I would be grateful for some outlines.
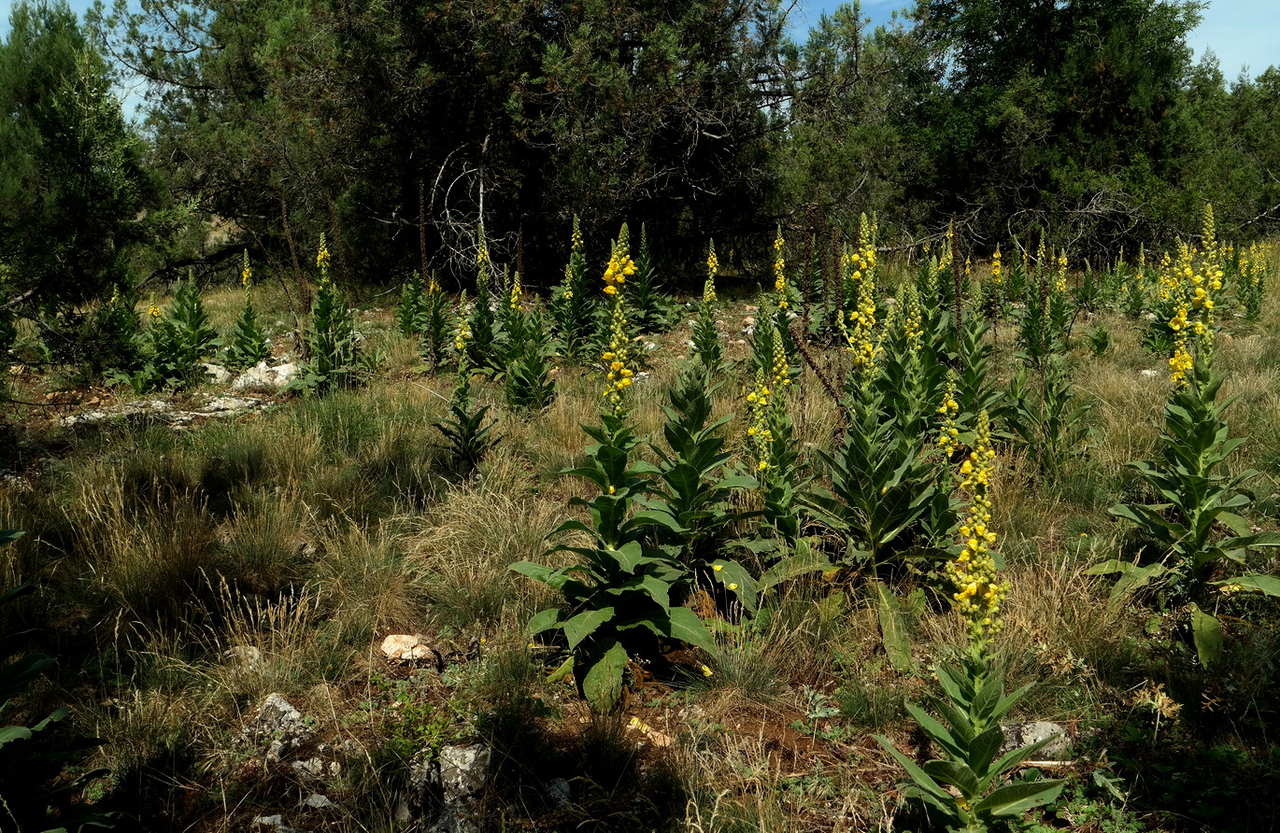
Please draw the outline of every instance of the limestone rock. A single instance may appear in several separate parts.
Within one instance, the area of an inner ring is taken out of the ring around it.
[[[257,743],[268,742],[267,761],[279,761],[288,753],[300,747],[310,739],[313,733],[302,714],[279,693],[272,693],[265,698],[254,718],[243,729],[244,736]]]
[[[381,644],[381,652],[389,661],[401,663],[417,663],[430,661],[438,665],[444,664],[440,652],[427,643],[424,637],[419,634],[393,634],[385,637]]]
[[[1033,722],[1003,724],[1004,742],[1001,752],[1006,752],[1048,739],[1047,743],[1032,756],[1032,760],[1061,762],[1071,760],[1071,741],[1067,728],[1061,724],[1050,721],[1034,721]]]
[[[299,370],[297,365],[293,363],[286,363],[272,367],[263,361],[243,372],[232,382],[231,387],[236,390],[251,389],[284,389],[298,374]]]
[[[236,645],[225,651],[224,656],[230,664],[248,670],[254,670],[261,665],[263,657],[260,649],[251,645]]]
[[[204,363],[203,366],[207,379],[215,385],[225,385],[230,383],[234,377],[231,371],[225,367],[217,364],[209,363]]]

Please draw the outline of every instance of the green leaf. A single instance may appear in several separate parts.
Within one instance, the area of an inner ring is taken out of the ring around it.
[[[1212,582],[1213,584],[1224,587],[1238,587],[1246,591],[1256,591],[1272,597],[1280,597],[1280,577],[1268,574],[1247,574],[1231,579]]]
[[[610,606],[584,611],[564,621],[562,627],[568,641],[568,645],[571,650],[589,636],[603,624],[614,619],[616,611],[614,607]]]
[[[899,752],[889,739],[880,735],[874,735],[875,738],[907,773],[918,788],[922,790],[946,806],[954,806],[954,797],[948,792],[931,776],[909,758]]]
[[[712,574],[715,579],[736,595],[746,609],[754,614],[758,608],[757,587],[756,583],[747,570],[738,562],[727,559],[717,559],[713,564],[713,570]]]
[[[623,675],[628,659],[627,653],[620,642],[614,641],[598,660],[588,669],[581,683],[582,694],[595,711],[602,713],[612,712],[620,702],[622,691]]]
[[[1050,803],[1061,793],[1065,780],[1050,780],[1014,783],[997,789],[974,807],[976,813],[988,813],[994,816],[1009,816],[1021,814],[1027,810]]]
[[[1217,618],[1203,611],[1194,603],[1190,606],[1191,610],[1192,629],[1194,641],[1200,663],[1204,668],[1208,669],[1220,658],[1223,644],[1223,633],[1221,624]]]
[[[946,727],[914,703],[908,702],[904,704],[909,714],[919,723],[922,730],[933,740],[945,748],[947,752],[957,757],[964,757],[964,748]]]
[[[780,583],[808,573],[829,570],[833,565],[819,552],[800,540],[792,554],[783,557],[761,576],[758,585],[761,592],[765,592]]]
[[[957,761],[933,760],[926,763],[922,769],[938,781],[953,785],[959,789],[963,796],[972,797],[977,793],[978,785],[977,775],[966,765]]]
[[[701,648],[714,656],[718,651],[716,643],[702,621],[691,609],[684,607],[673,607],[670,611],[669,617],[670,627],[670,636],[688,644]]]
[[[560,612],[559,608],[548,608],[537,613],[530,620],[527,626],[527,631],[528,635],[533,636],[555,627],[559,624]]]
[[[877,597],[877,608],[884,649],[892,668],[899,672],[909,672],[914,666],[910,642],[900,606],[896,598],[884,583],[875,580],[874,585]]]

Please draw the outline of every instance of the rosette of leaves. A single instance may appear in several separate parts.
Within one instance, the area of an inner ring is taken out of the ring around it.
[[[730,526],[743,516],[733,508],[733,496],[736,490],[758,488],[755,478],[733,470],[730,464],[731,455],[725,451],[722,430],[728,418],[712,421],[711,395],[716,387],[700,364],[686,369],[668,395],[668,403],[663,409],[666,420],[663,429],[665,447],[655,446],[653,450],[658,460],[653,499],[644,502],[674,517],[682,531],[671,540],[678,547],[680,562],[703,578],[713,580],[733,589],[750,609],[754,609],[754,598],[747,598],[752,584],[741,565],[722,559],[715,561]]]
[[[561,603],[536,614],[527,627],[532,636],[559,632],[570,654],[564,668],[572,671],[581,694],[596,713],[612,713],[622,705],[626,666],[632,657],[655,656],[664,643],[684,643],[714,654],[716,647],[710,633],[696,614],[676,601],[687,596],[690,573],[681,566],[676,549],[656,542],[684,531],[670,513],[654,506],[632,511],[647,489],[652,467],[631,460],[638,440],[621,417],[605,413],[599,426],[584,429],[596,442],[587,448],[585,465],[566,472],[592,482],[600,492],[593,499],[573,498],[573,503],[588,510],[589,522],[573,520],[563,523],[552,534],[577,533],[581,541],[557,545],[551,552],[565,551],[579,556],[576,563],[558,568],[523,561],[511,565],[512,570],[551,587],[561,594]]]
[[[715,375],[723,366],[723,347],[716,322],[714,302],[704,298],[699,304],[698,312],[692,331],[693,352],[698,358],[708,375]]]
[[[444,436],[447,470],[456,477],[467,477],[476,470],[486,454],[498,441],[493,432],[494,423],[486,420],[488,405],[477,406],[473,399],[470,380],[471,371],[464,358],[459,362],[458,381],[450,399],[448,416],[433,425]]]
[[[1083,401],[1074,393],[1069,372],[1061,358],[1047,363],[1038,378],[1039,384],[1034,391],[1029,385],[1025,371],[1020,371],[1014,378],[1010,388],[1007,422],[1010,432],[1019,442],[1042,474],[1056,478],[1069,466],[1087,455],[1092,404]]]
[[[138,391],[166,388],[185,388],[197,383],[205,376],[201,362],[213,353],[218,344],[217,333],[212,327],[193,277],[177,283],[173,300],[164,317],[152,322],[143,335],[144,366],[130,378],[131,385]]]
[[[487,281],[482,279],[477,281],[476,298],[471,310],[469,321],[471,337],[467,345],[468,359],[472,367],[483,373],[497,373],[503,369],[503,359],[492,295]]]

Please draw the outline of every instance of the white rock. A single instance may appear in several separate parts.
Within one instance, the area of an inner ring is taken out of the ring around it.
[[[228,384],[233,380],[234,376],[226,367],[211,363],[204,363],[203,367],[208,380],[217,385],[224,385]]]
[[[440,782],[446,804],[450,804],[473,797],[483,788],[487,777],[492,754],[488,747],[481,745],[472,746],[446,746],[440,751],[439,770]]]
[[[311,793],[302,800],[299,805],[300,807],[311,810],[327,810],[336,808],[337,805],[325,795],[318,793]]]
[[[298,374],[298,366],[293,363],[286,363],[272,367],[263,361],[240,374],[231,384],[232,389],[239,390],[254,388],[281,389],[287,386]]]
[[[1159,375],[1159,371],[1152,369],[1144,369],[1139,371],[1139,375],[1143,378],[1157,378]]]
[[[223,395],[208,400],[198,413],[210,415],[246,411],[260,407],[265,403],[261,399]]]
[[[295,833],[294,828],[285,826],[282,815],[278,814],[266,815],[255,816],[252,820],[251,825],[252,829],[272,830],[278,833]]]
[[[279,761],[289,752],[299,747],[311,738],[312,732],[303,715],[279,693],[271,693],[264,700],[255,716],[244,728],[243,734],[255,742],[270,741],[267,756],[268,761]]]
[[[1047,739],[1047,743],[1032,756],[1033,760],[1048,761],[1071,761],[1071,741],[1065,726],[1051,721],[1032,721],[1034,722],[1003,724],[1004,742],[1001,753],[1014,750]]]
[[[258,647],[250,645],[236,645],[225,651],[224,656],[230,664],[250,670],[258,668],[262,662],[262,653]]]
[[[388,660],[395,662],[415,662],[438,659],[439,655],[426,641],[421,634],[393,634],[385,637],[381,644],[381,651]]]

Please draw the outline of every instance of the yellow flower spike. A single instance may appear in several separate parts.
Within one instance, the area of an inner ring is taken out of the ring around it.
[[[713,564],[714,572],[719,572],[723,570],[723,564],[717,563]]]
[[[241,276],[241,282],[243,287],[247,289],[251,286],[253,273],[248,252],[246,248],[243,253]]]

